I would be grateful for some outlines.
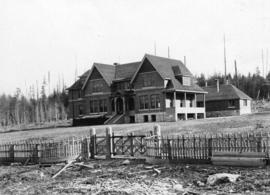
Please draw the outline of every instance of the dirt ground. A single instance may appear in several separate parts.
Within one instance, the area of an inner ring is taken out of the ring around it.
[[[0,166],[0,194],[31,194],[35,195],[40,194],[85,194],[108,195],[132,195],[183,194],[232,194],[270,194],[270,168],[241,168],[221,167],[209,165],[183,165],[179,164],[151,165],[138,161],[130,160],[130,165],[122,165],[123,160],[96,160],[85,162],[88,168],[76,165],[70,167],[53,180],[52,177],[64,164],[54,165],[50,167],[41,167],[38,165],[20,166],[22,165],[4,166]],[[217,173],[224,173],[241,174],[240,179],[234,183],[222,183],[212,186],[206,183],[208,176]]]

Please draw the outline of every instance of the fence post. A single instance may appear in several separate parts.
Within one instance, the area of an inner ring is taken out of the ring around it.
[[[9,150],[9,158],[10,162],[14,162],[15,158],[14,157],[14,148],[15,146],[14,145],[10,145]]]
[[[111,159],[112,155],[112,144],[113,144],[111,139],[112,137],[112,128],[110,127],[106,127],[106,140],[107,150],[106,159]]]
[[[39,162],[38,153],[38,144],[35,144],[35,145],[33,153],[33,159],[34,163],[38,163]]]
[[[134,156],[134,142],[133,137],[134,139],[133,135],[134,137],[134,133],[131,133],[130,136],[130,155],[133,156]]]
[[[95,140],[96,136],[96,130],[95,128],[91,128],[90,131],[90,158],[93,159],[95,158],[96,150],[96,138]]]
[[[168,158],[170,162],[172,159],[172,153],[171,144],[171,140],[167,137],[168,151]]]
[[[155,151],[155,157],[159,157],[160,155],[160,151],[161,141],[160,143],[161,135],[161,129],[160,125],[156,124],[154,127],[154,132],[155,140],[154,138],[155,145],[155,149],[154,147]]]
[[[257,152],[262,152],[262,137],[261,133],[258,137],[257,142]]]
[[[209,139],[208,137],[208,159],[211,159],[212,155],[212,135]]]

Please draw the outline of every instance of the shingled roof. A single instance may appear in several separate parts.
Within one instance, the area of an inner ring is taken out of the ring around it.
[[[127,79],[131,79],[131,78],[134,74],[138,68],[139,64],[140,66],[141,61],[137,62],[133,62],[133,63],[122,64],[116,65],[115,68],[116,68],[115,75],[114,79],[117,80]]]
[[[208,93],[206,96],[206,101],[226,100],[237,99],[246,99],[251,100],[252,98],[250,97],[242,91],[233,85],[231,84],[227,84],[229,85],[220,85],[219,87],[219,91],[218,93],[217,88],[218,87],[214,86],[203,87],[204,90],[208,92]]]
[[[163,79],[170,79],[173,85],[172,89],[174,90],[185,91],[189,91],[204,92],[204,90],[196,84],[195,85],[194,79],[191,73],[183,63],[179,60],[161,57],[152,55],[146,54],[144,58],[144,59],[148,59],[149,61],[160,75]],[[175,77],[181,75],[191,77],[192,81],[190,86],[186,86],[182,85],[180,81]],[[134,80],[136,76],[137,75],[134,75],[132,80]],[[139,71],[138,69],[137,72]]]
[[[191,73],[183,63],[179,60],[155,56],[146,54],[142,61],[130,63],[125,64],[113,65],[98,63],[94,63],[92,69],[85,73],[82,80],[75,82],[72,87],[80,88],[79,87],[83,88],[88,80],[94,67],[95,66],[109,86],[111,85],[113,81],[117,81],[127,79],[133,81],[140,68],[139,68],[143,63],[144,59],[148,59],[153,66],[163,79],[167,79],[171,80],[172,86],[172,90],[192,91],[199,92],[204,92],[204,90],[195,83],[193,77]],[[191,77],[192,82],[190,86],[186,86],[182,85],[180,81],[175,77],[180,75]],[[85,84],[81,84],[82,81]]]
[[[87,71],[83,73],[80,77],[73,85],[66,89],[69,90],[80,90],[82,87],[86,79],[90,72],[90,70],[87,70]]]

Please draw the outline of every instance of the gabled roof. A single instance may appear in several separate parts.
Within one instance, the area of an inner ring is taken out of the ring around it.
[[[229,85],[220,85],[218,93],[217,88],[218,87],[214,86],[203,87],[204,90],[208,92],[208,93],[206,96],[206,101],[224,100],[239,99],[245,99],[252,100],[252,98],[250,97],[242,91],[233,85],[231,84],[227,84]]]
[[[114,78],[115,72],[115,66],[111,65],[104,64],[98,63],[94,63],[94,65],[100,73],[108,85],[110,86]]]
[[[98,63],[94,63],[92,67],[89,71],[87,78],[86,78],[82,87],[82,89],[84,89],[90,77],[92,72],[93,72],[94,68],[96,68],[102,76],[108,85],[110,86],[112,82],[114,76],[115,68],[114,66],[105,64]]]
[[[143,59],[135,74],[134,74],[132,79],[131,82],[133,82],[137,75],[141,66],[142,66],[144,60],[148,58],[149,61],[164,80],[166,79],[170,79],[173,85],[173,89],[176,90],[191,91],[204,92],[204,90],[192,81],[195,80],[194,79],[191,73],[183,63],[179,60],[172,59],[168,58],[160,57],[152,55],[146,54]],[[190,86],[186,86],[182,85],[178,79],[175,77],[179,75],[191,77],[192,80],[191,85]]]
[[[73,85],[66,89],[69,90],[80,90],[82,87],[86,79],[90,72],[90,70],[87,70],[87,71],[83,73],[80,77]]]
[[[114,80],[130,79],[133,76],[141,62],[139,61],[140,62],[136,62],[124,64],[116,65],[115,68],[115,75]]]

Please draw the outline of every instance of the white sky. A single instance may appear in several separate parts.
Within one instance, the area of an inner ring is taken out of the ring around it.
[[[168,46],[170,46],[170,57],[183,60],[183,56],[187,56],[187,65],[194,74],[204,73],[208,75],[215,72],[223,72],[223,34],[226,34],[228,72],[234,73],[233,61],[237,58],[238,70],[242,73],[254,72],[257,66],[262,67],[261,57],[262,49],[270,48],[270,0],[183,0],[179,1],[167,0],[65,0],[0,0],[0,93],[14,93],[17,86],[24,89],[25,85],[35,84],[37,79],[41,84],[44,76],[51,72],[52,82],[56,83],[59,77],[64,77],[67,85],[71,85],[74,80],[75,69],[77,63],[79,75],[90,68],[93,62],[111,63],[115,62],[124,63],[141,60],[145,53],[153,54],[155,41],[157,46],[157,55],[166,57]]]

